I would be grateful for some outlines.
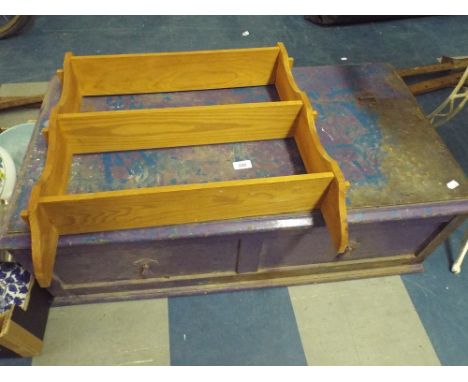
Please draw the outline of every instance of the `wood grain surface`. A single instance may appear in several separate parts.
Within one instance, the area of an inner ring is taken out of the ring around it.
[[[302,101],[278,102],[224,105],[137,110],[67,114],[59,116],[58,124],[74,153],[83,153],[117,151],[186,146],[285,138],[293,135],[292,127],[302,105]]]
[[[86,56],[74,57],[72,63],[73,72],[79,80],[81,94],[85,96],[166,92],[213,89],[267,85],[274,82],[275,68],[276,59],[279,51],[278,47],[262,48],[162,53]]]
[[[318,173],[267,178],[238,180],[200,184],[178,185],[74,195],[51,196],[39,198],[39,207],[43,208],[49,220],[60,234],[71,234],[177,224],[189,222],[198,222],[299,211],[306,211],[319,207],[323,194],[333,178],[333,173]]]

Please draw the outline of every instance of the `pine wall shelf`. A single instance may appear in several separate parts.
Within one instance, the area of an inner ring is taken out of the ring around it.
[[[325,151],[316,132],[314,120],[316,114],[305,93],[298,88],[291,72],[293,62],[282,43],[273,47],[245,49],[141,54],[89,56],[74,56],[71,52],[65,55],[63,70],[59,71],[63,84],[60,100],[51,112],[48,127],[44,132],[48,143],[47,158],[41,177],[32,189],[27,210],[22,215],[30,226],[33,265],[36,279],[43,288],[51,284],[59,235],[95,232],[241,218],[320,209],[324,218],[336,252],[343,253],[348,245],[345,193],[349,185],[336,162]],[[280,139],[294,137],[306,170],[306,174],[192,184],[186,184],[68,195],[67,188],[73,156],[80,154]],[[281,100],[271,102],[113,111],[81,112],[80,107],[83,97],[110,95],[155,93],[248,87],[274,85]]]

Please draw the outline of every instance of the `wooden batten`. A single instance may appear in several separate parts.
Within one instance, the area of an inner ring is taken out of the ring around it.
[[[30,357],[37,356],[41,352],[43,345],[42,340],[34,335],[18,324],[12,319],[14,309],[19,309],[15,307],[0,316],[0,345],[23,357]]]

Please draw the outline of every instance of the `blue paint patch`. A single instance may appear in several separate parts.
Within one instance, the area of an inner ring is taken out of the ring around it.
[[[105,181],[105,185],[106,189],[114,190],[119,188],[127,183],[127,176],[123,177],[122,176],[118,177],[115,173],[122,169],[126,174],[132,174],[133,170],[131,166],[126,166],[125,159],[127,153],[111,152],[106,153],[100,154],[102,159],[104,170]]]
[[[104,153],[105,154],[102,154],[103,168],[104,166],[105,183],[109,185],[113,183],[112,168],[112,154],[110,153]]]
[[[106,99],[106,103],[108,111],[109,110],[123,110],[124,108],[123,96],[108,96]]]
[[[404,275],[402,278],[410,296],[435,350],[440,360],[443,365],[468,365],[468,300],[467,296],[468,286],[468,263],[466,261],[459,277],[449,272],[453,262],[458,255],[464,242],[464,233],[468,231],[468,221],[451,235],[449,239],[440,245],[424,263],[425,272],[420,274]]]
[[[129,109],[144,109],[144,106],[142,102],[133,95],[132,94],[129,98]]]
[[[381,149],[382,135],[378,123],[378,117],[364,107],[353,102],[348,101],[344,102],[318,102],[313,105],[319,113],[316,123],[318,133],[325,148],[332,158],[338,161],[345,176],[351,183],[353,187],[358,187],[381,184],[387,179],[381,170],[381,164],[385,154]]]
[[[172,365],[307,365],[287,288],[274,288],[209,295],[169,298],[170,348]]]

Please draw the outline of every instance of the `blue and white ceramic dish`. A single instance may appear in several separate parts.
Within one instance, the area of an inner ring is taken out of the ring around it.
[[[18,263],[0,263],[0,315],[14,306],[14,305],[22,307],[27,303],[27,299],[32,279],[30,273],[23,269]]]

